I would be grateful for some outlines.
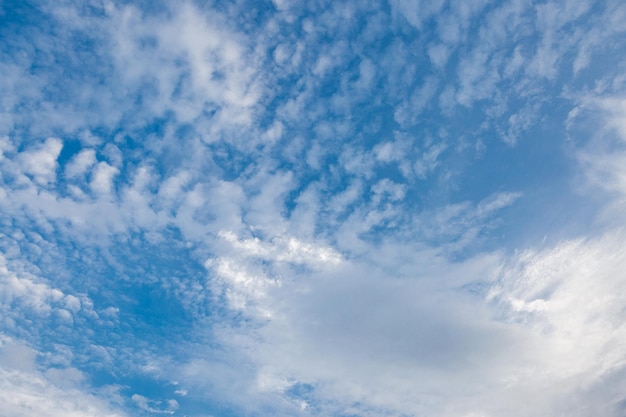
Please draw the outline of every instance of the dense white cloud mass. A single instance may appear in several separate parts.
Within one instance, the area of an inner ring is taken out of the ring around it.
[[[626,49],[626,4],[616,0],[482,1],[266,1],[154,3],[135,1],[0,2],[0,416],[398,416],[470,417],[593,416],[620,417],[626,413]]]

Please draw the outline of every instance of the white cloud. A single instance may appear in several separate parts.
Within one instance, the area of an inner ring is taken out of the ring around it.
[[[427,1],[415,1],[415,2],[404,0],[395,0],[391,2],[393,8],[403,16],[407,21],[418,29],[422,29],[423,22],[427,19],[438,13],[443,7],[445,3],[445,0]]]
[[[597,103],[605,113],[606,120],[609,122],[609,126],[618,132],[622,141],[626,143],[626,99],[619,97],[603,98]]]
[[[135,402],[139,408],[147,412],[154,414],[168,414],[173,415],[179,406],[177,401],[172,399],[172,400],[167,401],[165,409],[160,401],[151,400],[141,395],[137,394],[133,394],[131,398],[133,402]]]
[[[3,174],[18,176],[16,184],[2,183],[0,205],[15,229],[32,221],[62,243],[72,242],[86,259],[98,252],[123,270],[107,249],[112,235],[135,243],[135,232],[145,233],[146,242],[163,242],[162,230],[171,227],[183,235],[174,242],[207,261],[208,282],[195,282],[193,277],[164,279],[170,289],[179,286],[181,303],[205,303],[209,286],[218,310],[223,299],[242,323],[217,323],[211,332],[232,356],[223,364],[192,358],[178,373],[189,378],[192,402],[199,386],[227,381],[228,388],[210,387],[233,401],[279,408],[287,402],[294,413],[382,415],[488,416],[585,415],[570,404],[584,405],[596,415],[616,415],[622,383],[605,382],[622,375],[624,289],[619,276],[624,267],[623,233],[563,242],[545,250],[529,249],[512,255],[484,254],[453,263],[446,253],[471,246],[499,210],[514,203],[521,194],[499,191],[476,203],[436,204],[409,200],[424,182],[444,161],[443,155],[456,159],[453,139],[417,146],[408,133],[386,131],[387,117],[412,134],[433,120],[433,99],[451,116],[458,103],[473,117],[489,106],[488,117],[468,121],[467,137],[492,122],[510,144],[538,120],[542,108],[525,105],[545,93],[544,82],[560,83],[557,70],[573,49],[569,28],[589,10],[578,2],[548,3],[533,9],[521,0],[490,5],[485,16],[475,17],[487,2],[392,2],[393,13],[402,14],[420,34],[410,43],[411,31],[371,5],[363,33],[351,26],[355,6],[334,6],[318,20],[295,18],[305,6],[277,0],[280,17],[270,18],[259,32],[233,24],[229,10],[206,12],[192,5],[147,13],[134,6],[107,5],[104,15],[87,21],[67,10],[75,25],[102,30],[111,74],[103,75],[109,93],[71,83],[68,95],[80,90],[82,99],[43,113],[32,131],[46,131],[65,122],[90,149],[83,150],[63,167],[70,196],[55,187],[62,141],[52,138],[39,145],[0,140]],[[2,370],[5,408],[18,417],[29,411],[51,415],[108,415],[109,410],[79,388],[82,374],[73,369],[38,371],[30,351],[17,349],[19,362],[31,363],[30,369]],[[52,318],[69,326],[82,314],[100,316],[114,327],[124,314],[115,306],[96,311],[88,298],[59,291],[53,281],[4,269],[0,271],[0,297],[7,327],[15,327],[18,314]],[[587,176],[619,202],[626,193],[625,160],[621,145],[580,152]],[[612,130],[626,137],[623,99],[602,100]],[[131,398],[144,412],[176,413],[176,400],[159,403],[137,393]],[[17,85],[56,85],[43,75],[40,82],[21,69],[10,72]],[[118,132],[112,144],[90,133],[91,124]],[[311,384],[311,399],[292,398],[296,384]],[[590,49],[619,32],[606,30],[589,40]],[[582,72],[592,53],[582,49],[573,69]],[[420,39],[434,16],[437,32],[423,43]],[[163,132],[144,134],[142,129],[164,119]],[[439,77],[451,65],[457,78],[446,84]],[[106,349],[93,346],[94,355],[114,364]],[[368,110],[365,129],[356,120],[361,106]],[[402,30],[402,37],[384,38],[388,26]],[[352,29],[363,42],[341,37]],[[373,53],[369,46],[383,43],[387,51]],[[421,240],[446,242],[429,248]],[[0,122],[11,126],[15,111]],[[158,359],[144,369],[161,369]],[[282,81],[298,78],[288,89]],[[437,68],[421,68],[429,59]],[[25,100],[41,93],[25,91]],[[124,148],[126,139],[139,149]],[[572,39],[585,37],[584,27]],[[42,97],[40,107],[53,107]],[[336,40],[318,45],[325,36]],[[288,164],[279,157],[289,152]],[[589,302],[578,308],[578,298]]]
[[[574,136],[584,123],[587,129],[595,129],[590,140],[577,153],[577,158],[583,169],[577,185],[581,192],[602,199],[605,203],[603,209],[602,220],[613,227],[623,225],[626,219],[623,214],[626,202],[626,99],[620,96],[610,97],[587,97],[582,100],[580,105],[574,108],[568,117],[567,126],[569,133]]]
[[[356,84],[356,89],[361,91],[371,89],[376,76],[377,69],[370,59],[363,59],[359,65],[359,78]]]
[[[56,179],[57,159],[63,146],[62,142],[58,139],[54,138],[49,138],[44,143],[20,153],[20,162],[25,173],[32,175],[35,182],[41,185],[46,185],[50,183],[54,183]]]
[[[6,158],[7,158],[6,154],[8,153],[12,153],[16,150],[12,142],[8,136],[3,136],[1,137],[0,138],[0,161],[2,161]]]
[[[257,304],[266,297],[267,290],[270,286],[281,285],[278,280],[266,277],[264,273],[256,265],[242,264],[241,259],[234,259],[218,257],[207,260],[205,266],[214,273],[217,279],[213,281],[216,285],[216,294],[223,294],[227,301],[229,307],[233,309],[245,311],[254,316],[267,317],[272,313],[262,306],[260,308]]]
[[[438,157],[444,152],[447,147],[446,143],[439,143],[431,146],[423,153],[420,157],[414,164],[414,170],[417,177],[421,179],[425,179],[439,164]]]
[[[289,171],[279,172],[272,174],[262,171],[257,175],[246,185],[252,195],[248,195],[248,199],[244,216],[244,220],[248,223],[270,234],[279,234],[284,231],[286,226],[282,214],[284,210],[284,197],[294,186],[294,180],[293,173]]]
[[[26,275],[19,276],[8,269],[6,259],[0,255],[0,307],[8,316],[21,314],[25,311],[31,312],[39,316],[47,316],[52,312],[54,308],[69,303],[70,305],[75,303],[76,297],[72,296],[69,298],[61,291],[55,288],[50,287],[47,283],[42,282],[35,277]],[[13,314],[9,313],[13,310]]]
[[[621,272],[626,266],[626,252],[623,248],[624,232],[619,230],[596,237],[562,242],[542,250],[528,250],[509,255],[479,256],[461,263],[451,263],[435,251],[394,246],[387,252],[371,245],[358,260],[343,262],[323,271],[309,271],[265,289],[258,301],[266,313],[257,333],[227,334],[224,340],[244,350],[258,371],[258,390],[287,394],[296,383],[312,384],[317,404],[326,413],[349,409],[358,414],[421,413],[444,416],[466,415],[527,417],[547,413],[577,416],[599,415],[620,416],[624,384],[619,381],[626,368],[624,357],[626,290]],[[521,194],[503,193],[491,196],[473,208],[464,204],[451,213],[471,223],[513,203]],[[226,237],[242,252],[260,259],[278,260],[271,246],[257,239],[241,240],[232,235]],[[612,116],[612,129],[621,133],[622,115],[621,102],[606,102]],[[405,258],[391,258],[386,269],[376,262],[388,253],[404,253]],[[381,160],[391,159],[390,147],[381,145],[377,152]],[[460,289],[477,285],[484,289],[473,295]],[[610,169],[617,181],[622,169]]]
[[[82,376],[80,372],[74,368],[68,368],[64,369],[52,368],[44,372],[38,371],[35,361],[38,352],[2,335],[0,346],[0,408],[3,415],[15,417],[30,417],[34,416],[57,417],[73,416],[78,417],[122,417],[126,415],[122,412],[117,411],[105,401],[81,389]]]
[[[252,117],[251,108],[259,99],[260,88],[255,79],[255,58],[244,43],[245,39],[237,36],[218,13],[207,15],[189,3],[185,3],[167,16],[156,16],[152,18],[144,18],[140,11],[131,6],[117,9],[111,8],[109,14],[119,22],[119,27],[112,34],[117,42],[117,49],[113,51],[117,67],[125,83],[134,87],[146,83],[155,87],[154,95],[149,103],[150,110],[159,116],[168,110],[173,111],[180,122],[186,123],[198,120],[206,108],[214,108],[217,112],[210,126],[211,134],[219,136],[218,132],[222,127],[249,125]],[[151,39],[154,46],[145,48],[143,39]]]
[[[237,252],[246,256],[273,261],[281,262],[300,263],[312,266],[324,267],[326,265],[336,265],[342,261],[342,256],[331,248],[304,242],[292,237],[280,236],[273,238],[271,242],[263,242],[257,238],[239,240],[236,235],[231,232],[222,232],[218,235],[226,241],[230,243]]]
[[[394,119],[402,126],[413,124],[417,121],[421,113],[426,109],[427,109],[437,91],[438,86],[438,82],[434,77],[430,77],[424,80],[423,84],[416,88],[404,106],[398,106],[394,114]]]
[[[474,311],[475,321],[460,320],[472,303],[462,298],[446,301],[444,294],[428,301],[430,285],[435,285],[430,277],[411,279],[399,279],[365,265],[348,264],[321,274],[312,274],[302,281],[290,282],[270,291],[266,306],[272,312],[270,322],[259,331],[263,343],[251,345],[249,353],[264,372],[270,371],[280,379],[310,383],[319,388],[319,402],[338,402],[342,407],[361,402],[364,409],[379,407],[397,412],[419,412],[419,393],[432,390],[444,391],[455,384],[456,373],[436,370],[442,363],[451,362],[469,372],[472,355],[481,355],[481,350],[487,348],[479,341],[489,334],[491,342],[499,339],[498,331],[480,323],[480,309]],[[264,388],[285,389],[285,384],[264,384]],[[464,275],[472,275],[466,265]],[[417,380],[410,376],[422,375]]]
[[[85,175],[88,169],[92,167],[96,162],[96,155],[94,149],[85,149],[75,156],[72,159],[65,167],[65,175],[70,178],[79,177],[77,176]]]
[[[95,194],[101,196],[109,196],[113,189],[113,181],[115,177],[119,172],[118,169],[104,162],[100,162],[95,167],[91,178],[90,187]]]
[[[479,256],[461,263],[450,263],[435,252],[392,246],[389,253],[403,254],[403,260],[390,258],[389,269],[380,267],[374,255],[361,261],[347,261],[324,271],[300,273],[297,279],[282,281],[280,286],[266,287],[263,298],[257,300],[267,313],[255,331],[247,326],[244,333],[222,333],[225,342],[244,350],[258,371],[258,390],[286,394],[297,383],[311,384],[318,409],[327,414],[355,407],[353,412],[366,415],[370,412],[393,415],[397,413],[451,416],[472,410],[476,415],[530,417],[547,411],[586,417],[586,412],[572,404],[585,404],[602,415],[619,416],[617,405],[624,397],[614,385],[605,395],[597,395],[593,390],[606,388],[605,381],[624,370],[624,316],[626,287],[620,273],[626,266],[626,251],[622,250],[624,236],[622,232],[590,240],[567,241],[541,251],[526,251],[506,258],[499,255]],[[478,283],[490,289],[486,298],[461,289]],[[240,248],[261,257],[260,242],[249,242],[250,248]],[[514,198],[503,196],[489,206]]]
[[[606,380],[624,371],[624,341],[626,330],[624,324],[625,284],[620,272],[626,264],[626,254],[622,244],[624,237],[623,230],[592,239],[564,242],[555,247],[539,252],[528,251],[520,254],[511,266],[506,269],[501,282],[491,290],[489,298],[499,300],[503,305],[503,319],[511,323],[522,323],[524,327],[541,336],[533,351],[538,372],[529,378],[528,385],[538,386],[563,382],[561,389],[552,389],[553,400],[563,402],[558,406],[563,409],[570,409],[572,403],[589,403],[591,408],[601,410],[601,415],[619,415],[618,402],[625,400],[613,390],[602,399],[587,398],[596,386],[604,386]],[[582,410],[572,410],[573,415],[588,415]]]
[[[428,54],[431,61],[436,67],[442,68],[446,65],[449,55],[449,51],[445,44],[437,44],[431,45],[428,49]]]
[[[286,273],[292,265],[303,265],[317,270],[330,268],[342,262],[342,256],[331,248],[304,242],[294,237],[284,236],[277,236],[268,242],[264,242],[257,238],[245,239],[239,239],[234,233],[227,231],[221,231],[219,236],[223,242],[231,246],[230,250],[223,247],[221,256],[207,260],[205,265],[215,276],[216,290],[218,294],[224,294],[231,308],[244,311],[253,316],[268,317],[272,314],[271,309],[265,305],[267,294],[272,287],[281,286],[283,279],[289,277],[279,273],[283,268]],[[263,263],[269,263],[273,271],[268,271]],[[287,270],[282,267],[283,263],[287,263]]]

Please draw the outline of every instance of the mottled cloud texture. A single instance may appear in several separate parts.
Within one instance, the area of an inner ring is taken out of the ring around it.
[[[626,413],[626,139],[626,5],[617,0],[483,1],[339,1],[135,2],[62,0],[54,2],[0,2],[0,416],[25,416],[336,416],[531,417],[535,416],[620,417]]]

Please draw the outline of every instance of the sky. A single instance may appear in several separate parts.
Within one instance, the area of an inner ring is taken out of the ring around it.
[[[145,1],[141,0],[0,0],[0,417],[316,417],[621,417],[626,415],[626,5],[621,0],[469,1],[437,0],[254,0]]]

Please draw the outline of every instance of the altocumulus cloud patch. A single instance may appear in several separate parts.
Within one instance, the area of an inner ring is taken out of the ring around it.
[[[626,412],[626,275],[625,227],[626,177],[626,7],[620,1],[443,1],[334,2],[266,1],[161,3],[65,0],[60,2],[3,2],[0,11],[0,415],[15,416],[361,416],[522,417],[549,415],[620,417]]]

